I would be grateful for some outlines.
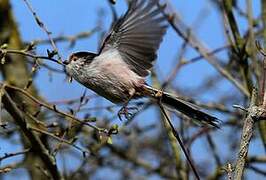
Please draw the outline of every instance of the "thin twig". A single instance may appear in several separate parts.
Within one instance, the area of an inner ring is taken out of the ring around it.
[[[74,147],[75,148],[83,153],[83,155],[87,154],[91,154],[90,153],[89,151],[78,146],[62,138],[58,137],[55,135],[49,132],[45,131],[32,127],[29,128],[35,131],[40,133],[45,134],[59,141]]]
[[[23,94],[29,98],[33,101],[41,106],[46,107],[46,108],[55,112],[65,117],[67,117],[76,121],[80,123],[81,124],[86,125],[100,132],[105,132],[106,130],[93,125],[87,122],[86,121],[86,120],[83,121],[77,118],[70,114],[64,112],[57,109],[55,105],[51,105],[41,101],[31,95],[26,91],[20,88],[10,85],[5,85],[6,88],[9,88],[17,91]]]
[[[266,156],[252,156],[250,157],[249,157],[248,161],[247,159],[248,163],[266,163]]]
[[[176,32],[179,35],[187,42],[208,61],[210,65],[211,65],[223,76],[227,79],[234,85],[245,95],[249,98],[250,94],[249,91],[237,80],[233,76],[230,72],[221,65],[218,58],[214,56],[209,54],[211,51],[200,42],[192,32],[188,34],[186,30],[189,28],[181,21],[181,20],[175,12],[171,13],[164,11],[162,7],[165,6],[171,6],[169,1],[168,3],[168,0],[165,5],[162,5],[158,4],[159,8],[160,6],[162,10],[162,12],[167,19],[169,23]]]
[[[17,162],[15,163],[14,163],[6,165],[5,166],[0,168],[0,174],[2,175],[4,173],[8,173],[14,169],[18,168],[21,164],[21,162]]]
[[[0,158],[0,162],[5,159],[16,156],[28,153],[31,149],[32,148],[26,148],[28,149],[24,149],[24,150],[13,153],[5,153],[5,155],[1,157]]]
[[[266,73],[266,54],[262,47],[261,46],[261,45],[259,41],[256,41],[256,46],[258,50],[263,57],[263,67],[262,76],[260,84],[260,97],[264,97],[262,98],[263,100],[262,105],[265,109],[266,107],[266,94],[265,96],[266,92],[265,94],[266,88],[265,89]]]
[[[48,38],[49,39],[51,44],[53,48],[54,53],[58,56],[58,61],[62,61],[61,55],[60,55],[57,47],[52,37],[51,38],[51,33],[45,25],[37,15],[37,14],[33,9],[31,5],[28,1],[29,0],[23,0],[34,17],[36,22],[41,29],[47,34]]]
[[[265,177],[266,177],[266,173],[265,169],[261,169],[257,167],[251,165],[246,168],[249,168],[251,170],[252,170],[256,173],[263,175]]]
[[[214,158],[217,165],[217,167],[221,166],[222,162],[221,164],[221,159],[220,159],[218,151],[217,153],[217,148],[214,142],[213,141],[213,140],[210,134],[208,133],[206,133],[206,135],[207,141],[211,149],[211,152]]]
[[[93,30],[81,32],[75,35],[61,35],[53,38],[53,40],[55,43],[60,42],[66,42],[66,41],[70,43],[70,47],[72,47],[75,43],[78,40],[90,37],[92,35],[99,30],[99,27],[94,27],[96,28],[91,29]],[[35,41],[34,39],[33,44],[37,45],[36,44],[40,45],[41,44],[45,44],[50,43],[50,40],[48,39],[38,39],[36,40]]]
[[[23,50],[6,49],[5,49],[0,49],[0,54],[4,53],[9,54],[18,54],[22,55],[36,59],[43,59],[51,61],[64,66],[64,64],[62,62],[55,59],[51,57],[45,56],[41,56],[26,52]]]
[[[61,179],[61,175],[58,170],[56,164],[54,157],[51,156],[44,145],[40,139],[38,135],[31,131],[27,128],[27,124],[25,119],[24,114],[17,106],[15,102],[12,99],[7,92],[6,90],[3,97],[3,103],[5,107],[10,114],[20,127],[28,139],[31,144],[32,149],[40,157],[45,164],[48,170],[55,180]]]
[[[198,173],[192,161],[192,160],[189,155],[188,152],[185,147],[180,137],[178,132],[176,131],[169,118],[164,108],[160,102],[158,102],[160,108],[162,112],[169,124],[171,128],[173,134],[176,138],[176,139],[180,145],[181,148],[184,153],[187,160],[197,180],[200,180],[199,174]]]
[[[123,149],[117,147],[113,145],[107,144],[107,146],[114,155],[116,155],[122,159],[129,161],[138,167],[141,167],[146,170],[150,173],[154,173],[158,174],[162,177],[166,179],[179,179],[175,176],[171,175],[171,173],[165,172],[161,169],[163,167],[154,168],[153,166],[146,162],[142,159],[137,157],[138,156],[133,156],[133,155],[128,153]]]

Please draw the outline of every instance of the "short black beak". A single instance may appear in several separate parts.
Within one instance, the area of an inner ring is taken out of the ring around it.
[[[69,60],[68,62],[67,60],[63,62],[64,65],[68,65],[69,64]]]

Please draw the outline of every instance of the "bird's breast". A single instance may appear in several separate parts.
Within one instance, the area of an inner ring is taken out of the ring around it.
[[[73,77],[82,84],[91,89],[100,95],[111,101],[115,103],[119,103],[127,101],[130,96],[130,92],[134,92],[136,87],[140,86],[144,82],[143,78],[139,76],[128,68],[128,66],[121,57],[118,52],[109,52],[102,54],[97,57],[89,64],[83,68],[78,71],[80,71],[77,79]]]

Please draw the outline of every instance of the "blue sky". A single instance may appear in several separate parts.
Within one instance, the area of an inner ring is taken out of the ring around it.
[[[109,9],[103,16],[104,30],[108,30],[112,19],[111,12],[107,5],[107,1],[85,0],[47,0],[43,1],[37,0],[30,0],[32,6],[54,37],[61,35],[74,35],[82,31],[87,31],[93,29],[97,23],[97,14],[103,9]],[[225,45],[224,33],[222,30],[222,18],[211,5],[208,0],[173,0],[171,1],[178,13],[183,17],[183,21],[188,25],[195,28],[195,32],[200,40],[210,49],[214,49]],[[48,70],[42,69],[38,73],[38,75],[34,82],[37,86],[42,96],[49,101],[55,101],[65,99],[69,99],[81,96],[85,88],[75,82],[71,84],[65,83],[65,75],[54,74],[51,81]],[[159,72],[158,76],[161,81],[165,79],[171,70],[173,61],[175,62],[182,40],[170,27],[161,46],[155,68]],[[21,36],[24,41],[30,41],[38,39],[47,39],[46,34],[37,26],[35,21],[31,14],[22,0],[12,0],[13,11],[19,25]],[[200,61],[192,65],[183,68],[175,80],[175,86],[180,87],[180,89],[185,90],[199,85],[208,74],[216,73],[215,71],[209,64],[204,61]],[[90,38],[84,39],[77,42],[73,49],[70,49],[68,43],[58,43],[59,51],[65,60],[73,51],[87,50],[96,52],[100,35],[96,34]],[[223,82],[220,87],[215,87],[215,95],[219,94],[228,93],[236,89],[229,83]],[[208,153],[208,149],[204,148],[203,142],[198,142],[193,146],[194,154],[201,153]],[[212,101],[215,98],[213,92],[207,92],[196,98],[204,102]],[[121,14],[126,11],[126,3],[122,0],[117,0],[116,10]],[[260,142],[255,141],[251,145],[256,148],[251,148],[251,153],[263,153]],[[184,56],[189,59],[199,55],[191,48]],[[254,0],[253,3],[255,17],[259,14],[259,0]],[[145,118],[150,117],[156,118],[152,109],[143,113],[141,117]],[[46,55],[46,48],[52,48],[48,45],[38,47],[37,53]],[[14,150],[14,146],[10,145],[2,148],[0,152],[7,152],[11,149]],[[242,32],[246,27],[246,23],[243,19],[239,21]],[[225,53],[219,54],[225,61],[227,57]],[[110,103],[101,99],[94,103]],[[48,63],[54,67],[61,68],[55,64]],[[137,123],[149,124],[149,121],[142,122]],[[222,135],[221,131],[216,133],[217,136]],[[199,15],[204,16],[204,20],[198,17]],[[223,153],[230,153],[228,150]],[[243,3],[242,8],[246,8]],[[217,114],[222,119],[223,117]],[[116,123],[122,123],[118,121]]]

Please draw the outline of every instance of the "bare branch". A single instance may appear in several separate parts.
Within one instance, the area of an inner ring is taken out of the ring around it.
[[[36,22],[38,25],[47,35],[53,48],[53,53],[57,55],[58,57],[59,64],[62,60],[61,55],[60,55],[57,47],[52,37],[51,38],[51,33],[47,28],[45,25],[37,15],[37,14],[33,9],[29,2],[27,1],[29,0],[23,0],[34,17]]]
[[[57,168],[56,163],[54,157],[51,156],[44,145],[43,144],[38,136],[30,130],[27,127],[26,119],[25,119],[23,114],[12,99],[11,98],[7,92],[6,91],[3,97],[3,102],[5,107],[9,112],[10,114],[18,124],[22,130],[26,135],[28,139],[31,143],[32,150],[35,151],[46,164],[46,166],[48,170],[55,180],[57,180],[61,179],[61,176]]]
[[[259,111],[256,105],[257,100],[258,96],[258,93],[255,87],[253,90],[249,108],[248,110],[247,117],[245,118],[242,132],[240,146],[237,160],[234,177],[235,180],[241,180],[243,175],[246,162],[246,158],[248,154],[249,143],[250,143],[253,132],[254,126],[255,121],[254,120],[255,117],[258,117],[258,111]]]

